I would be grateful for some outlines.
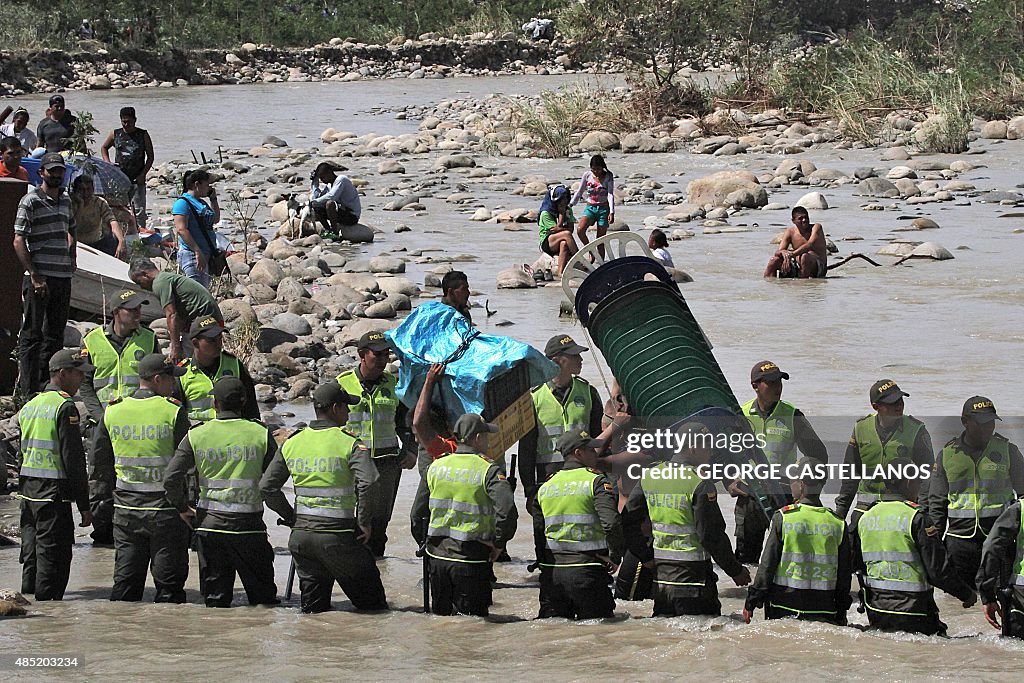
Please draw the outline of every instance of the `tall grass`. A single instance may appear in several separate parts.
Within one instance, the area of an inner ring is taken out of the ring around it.
[[[633,115],[626,106],[610,97],[608,93],[582,84],[558,91],[543,91],[539,97],[539,102],[532,101],[512,100],[513,125],[517,131],[527,134],[535,143],[535,147],[552,157],[567,156],[571,150],[587,132],[594,130],[619,131],[630,128],[629,122]]]

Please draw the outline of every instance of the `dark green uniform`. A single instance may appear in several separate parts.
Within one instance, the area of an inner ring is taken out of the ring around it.
[[[539,558],[542,569],[539,618],[560,617],[575,619],[605,618],[613,616],[615,604],[609,585],[609,562],[616,566],[621,559],[624,543],[616,492],[605,474],[586,468],[574,459],[570,459],[537,490],[537,501],[547,543]]]
[[[264,474],[259,487],[268,506],[292,526],[289,547],[300,583],[301,609],[305,614],[330,610],[333,586],[336,581],[357,610],[388,609],[377,563],[367,545],[356,538],[360,526],[370,526],[378,501],[378,474],[366,447],[351,434],[325,420],[313,420],[309,427],[289,437]],[[294,482],[297,506],[293,509],[281,490],[290,477]]]
[[[622,514],[623,525],[628,548],[643,562],[655,560],[654,596],[654,616],[704,615],[719,616],[721,611],[712,559],[730,576],[737,576],[744,569],[733,553],[713,482],[701,481],[690,468],[691,478],[661,479],[642,478],[633,489]],[[641,530],[647,521],[652,523],[653,537],[648,539]]]
[[[112,324],[92,330],[83,340],[93,366],[86,371],[79,393],[88,413],[86,439],[90,444],[94,442],[97,426],[101,423],[106,405],[113,398],[130,396],[134,394],[139,384],[137,365],[139,360],[157,349],[154,333],[143,325],[126,338],[116,334]],[[96,482],[95,454],[91,452],[89,461],[90,473],[90,506],[93,516],[93,529],[91,536],[96,544],[113,544],[113,501],[110,488]]]
[[[974,450],[964,443],[962,435],[948,442],[939,454],[932,472],[928,496],[928,517],[940,533],[945,532],[946,551],[950,562],[956,569],[962,580],[969,582],[975,575],[981,562],[982,547],[992,525],[1005,507],[1024,492],[1024,458],[1017,446],[995,432],[985,448]],[[958,471],[951,476],[949,471],[952,466]]]
[[[872,504],[850,530],[853,570],[864,574],[863,600],[871,627],[886,630],[896,630],[929,635],[945,633],[946,625],[939,620],[939,612],[934,600],[932,586],[936,586],[964,602],[971,595],[971,586],[959,579],[954,569],[947,563],[945,550],[938,531],[928,527],[928,520],[917,504],[905,501],[883,501]]]
[[[274,553],[268,539],[259,484],[263,474],[277,453],[277,445],[270,430],[259,422],[243,419],[235,412],[219,411],[216,418],[192,429],[178,446],[164,477],[164,485],[168,501],[181,513],[189,508],[189,499],[186,480],[190,470],[196,469],[200,494],[194,523],[196,548],[200,566],[200,588],[207,607],[231,607],[235,574],[240,577],[250,604],[279,604],[273,566]]]
[[[416,542],[423,546],[428,558],[433,613],[441,615],[461,614],[487,617],[491,599],[490,544],[501,548],[516,534],[517,518],[512,489],[502,468],[461,444],[455,452],[435,461],[427,471],[427,487],[418,491],[412,510],[412,520],[427,520],[426,525],[413,523],[413,531]]]
[[[19,411],[18,420],[20,426],[22,459],[19,477],[21,548],[20,560],[23,565],[21,593],[34,594],[37,601],[62,600],[69,579],[75,525],[70,504],[75,503],[80,513],[89,511],[89,495],[85,456],[82,444],[79,413],[71,397],[51,383]]]
[[[112,401],[96,430],[94,453],[93,492],[113,498],[113,534],[115,546],[115,565],[111,600],[137,601],[142,599],[147,570],[151,569],[156,590],[155,602],[185,602],[184,585],[188,576],[188,527],[165,496],[163,476],[175,448],[185,437],[189,428],[188,412],[177,400],[158,396],[148,389],[139,389],[133,397]]]
[[[1018,638],[1024,638],[1024,537],[1022,521],[1022,502],[1018,500],[1009,506],[993,523],[984,542],[980,566],[976,578],[976,583],[982,603],[987,604],[997,602],[998,593],[1006,587],[1010,590],[1010,615],[1003,614],[1002,619],[1009,617],[1010,634]]]
[[[825,621],[844,626],[847,622],[847,611],[850,607],[851,559],[850,546],[844,523],[835,513],[821,506],[820,500],[814,496],[804,498],[797,504],[776,512],[773,516],[756,576],[748,591],[745,608],[752,612],[763,605],[767,619],[794,617],[804,620]]]

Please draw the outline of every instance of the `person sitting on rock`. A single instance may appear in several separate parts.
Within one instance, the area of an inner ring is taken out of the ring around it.
[[[764,272],[764,277],[801,278],[825,278],[827,270],[827,247],[823,228],[820,223],[811,224],[807,208],[797,206],[791,211],[793,225],[787,228],[783,234],[778,250],[769,261]]]
[[[664,266],[668,268],[673,268],[674,264],[671,255],[668,250],[668,238],[662,230],[658,229],[654,229],[649,237],[648,244],[655,258]]]
[[[561,185],[557,185],[546,194],[541,206],[538,220],[541,251],[557,259],[556,278],[561,276],[569,259],[579,251],[573,235],[575,218],[569,206],[570,195],[568,189]]]
[[[316,217],[325,227],[322,236],[335,238],[339,235],[344,236],[344,228],[359,223],[361,211],[360,198],[358,192],[350,179],[346,176],[338,173],[340,169],[328,162],[321,162],[315,169],[311,176],[312,183],[310,205]]]

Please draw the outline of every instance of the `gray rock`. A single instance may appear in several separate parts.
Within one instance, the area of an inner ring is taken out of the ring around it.
[[[273,135],[269,135],[264,138],[261,144],[265,146],[280,147],[287,147],[289,144],[282,139]]]
[[[859,180],[864,180],[868,178],[874,177],[876,173],[875,169],[871,167],[859,167],[854,170],[854,177]]]
[[[949,260],[955,258],[947,249],[936,243],[932,242],[926,242],[917,246],[911,251],[911,255],[915,257],[930,258],[936,260]]]
[[[913,220],[911,224],[914,228],[919,230],[924,229],[938,229],[940,226],[932,219],[924,217],[918,217]]]
[[[1006,137],[1011,140],[1024,139],[1024,116],[1016,116],[1007,123],[1007,133]]]
[[[768,203],[767,192],[757,181],[753,174],[743,171],[722,171],[709,176],[691,181],[687,187],[688,203],[700,206],[708,205],[717,206],[738,206],[759,207]],[[730,195],[739,190],[744,190],[743,194]]]
[[[393,318],[397,315],[396,311],[393,305],[387,301],[383,301],[372,304],[366,307],[364,314],[366,318],[382,319]]]
[[[900,193],[897,187],[890,181],[886,179],[874,177],[870,177],[863,180],[859,185],[855,194],[873,197],[899,197]]]
[[[476,162],[471,156],[463,154],[454,154],[450,155],[445,155],[437,159],[434,164],[434,168],[442,169],[461,168],[471,168],[476,166]]]
[[[252,305],[242,299],[223,299],[219,305],[222,314],[226,324],[231,327],[240,322],[254,322],[258,319]]]
[[[337,284],[328,286],[322,288],[312,296],[313,300],[329,308],[335,307],[339,307],[343,308],[350,304],[361,303],[366,300],[366,295],[342,284]]]
[[[267,384],[255,384],[255,390],[256,400],[260,403],[272,403],[276,402],[273,387]]]
[[[285,277],[279,284],[277,288],[277,300],[288,302],[302,298],[306,298],[310,296],[306,289],[299,280],[293,277]]]
[[[294,342],[298,339],[295,335],[273,327],[262,327],[258,338],[256,344],[258,350],[263,353],[268,353],[272,351],[279,345],[285,343]]]
[[[259,283],[252,283],[245,288],[245,292],[251,297],[254,302],[260,304],[269,303],[275,300],[276,294],[274,289],[267,285]]]
[[[255,263],[249,273],[249,279],[251,283],[265,285],[269,287],[274,288],[278,286],[285,276],[284,270],[274,259],[264,258]]]
[[[386,160],[378,164],[377,170],[378,174],[392,174],[396,173],[400,174],[404,174],[406,170],[397,160]]]
[[[395,311],[408,311],[412,309],[411,300],[409,296],[401,293],[390,294],[385,300],[384,303],[390,304]]]
[[[381,255],[371,259],[369,265],[369,271],[376,273],[390,273],[395,274],[400,273],[404,273],[406,269],[406,263],[401,259],[390,256]]]
[[[397,277],[382,277],[377,280],[380,291],[389,295],[402,294],[408,297],[418,296],[421,292],[420,288],[413,282],[407,278]]]
[[[373,243],[375,232],[372,228],[361,223],[349,226],[343,226],[341,229],[341,236],[343,239],[353,243]]]
[[[378,280],[374,276],[364,273],[353,273],[347,272],[335,274],[326,280],[326,284],[331,285],[343,285],[361,292],[365,292],[376,293],[380,291]]]
[[[496,279],[496,284],[498,288],[512,289],[527,288],[536,288],[537,284],[531,274],[521,265],[504,269],[498,272]]]
[[[288,312],[277,314],[272,321],[273,327],[284,332],[298,336],[302,336],[310,334],[312,330],[310,323],[304,317]]]
[[[584,136],[579,145],[581,150],[590,152],[597,151],[604,151],[618,148],[620,143],[619,137],[613,133],[606,131],[591,131]]]
[[[986,139],[1006,139],[1008,131],[1007,121],[1000,120],[986,122],[981,126],[980,137]]]
[[[810,210],[825,210],[829,208],[829,206],[824,196],[819,192],[810,192],[801,197],[797,202],[796,205]]]

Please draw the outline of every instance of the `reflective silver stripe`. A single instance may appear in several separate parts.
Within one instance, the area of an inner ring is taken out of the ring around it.
[[[947,518],[973,518],[977,515],[975,508],[947,508]]]
[[[29,448],[33,448],[50,451],[56,453],[58,450],[58,442],[56,441],[39,439],[25,439],[21,441],[21,446],[22,450]]]
[[[203,477],[199,477],[199,485],[202,487],[217,489],[239,488],[244,489],[258,489],[258,480],[254,480],[246,479],[242,480],[232,479],[208,479]]]
[[[1024,576],[1018,575],[1013,576],[1012,584],[1019,586],[1024,586]]]
[[[545,454],[538,454],[535,459],[535,464],[549,464],[563,462],[564,460],[563,456],[558,452],[552,452]]]
[[[160,456],[152,457],[114,457],[115,464],[125,466],[165,466],[169,464],[171,458]]]
[[[397,436],[393,437],[379,438],[372,439],[372,449],[379,449],[397,447],[399,444],[399,440]]]
[[[105,387],[116,379],[114,376],[101,377],[103,378],[95,377],[93,379],[93,385],[94,389],[99,389]]]
[[[948,486],[948,490],[950,494],[955,495],[966,492],[966,489],[972,488],[974,484],[974,479],[963,479],[959,480],[950,480],[947,482]]]
[[[880,494],[860,493],[857,496],[857,502],[869,504],[879,501],[904,501],[905,497],[899,494],[887,493]]]
[[[294,491],[297,496],[318,497],[336,497],[352,495],[355,493],[355,488],[351,486],[347,487],[336,487],[332,488],[320,487],[295,487]]]
[[[190,407],[194,410],[205,410],[213,407],[214,402],[212,397],[207,397],[205,398],[199,398],[189,401]]]
[[[545,525],[564,524],[568,523],[581,524],[599,524],[601,519],[595,514],[571,514],[565,515],[549,516],[544,518]]]
[[[780,563],[789,562],[797,563],[804,562],[808,562],[818,564],[832,565],[834,566],[838,564],[837,557],[825,554],[785,552],[784,552],[780,556]]]
[[[544,434],[548,436],[556,436],[560,435],[565,432],[565,427],[561,425],[555,426],[544,426],[539,426],[539,431]]]
[[[607,549],[607,545],[606,541],[555,541],[547,538],[547,549],[556,550],[582,551],[599,550],[603,550]]]
[[[910,592],[921,592],[929,590],[930,586],[924,583],[876,579],[869,577],[865,577],[865,585],[872,588],[886,590]]]
[[[882,552],[863,552],[862,554],[864,561],[893,561],[916,562],[919,560],[918,553],[912,552],[880,551]]]
[[[36,468],[26,467],[22,466],[20,470],[20,476],[29,476],[38,478],[49,479],[63,480],[67,478],[62,471],[42,468]]]
[[[652,523],[652,530],[658,532],[677,535],[687,535],[696,533],[696,528],[692,525],[681,525],[661,523]]]
[[[493,506],[481,506],[465,502],[431,498],[428,503],[430,508],[437,509],[448,509],[463,512],[467,512],[482,515],[494,514]]]
[[[494,539],[494,533],[489,531],[468,532],[457,529],[450,528],[430,527],[428,533],[429,536],[438,537],[447,537],[463,541],[485,541]]]
[[[242,513],[259,513],[263,511],[263,503],[257,504],[229,503],[216,501],[201,497],[199,503],[199,507],[206,510],[213,511],[235,512]]]
[[[354,519],[356,515],[355,511],[346,509],[322,507],[312,507],[296,502],[295,509],[296,514],[300,514],[312,516],[342,519]]]
[[[836,579],[826,580],[809,580],[797,579],[781,575],[775,577],[774,584],[798,589],[819,590],[835,590]]]
[[[127,482],[118,478],[116,486],[119,490],[141,492],[164,492],[164,486],[162,482]]]
[[[353,423],[360,423],[365,422],[370,420],[370,413],[366,412],[350,412],[348,418],[348,425],[353,425]]]
[[[690,551],[674,550],[654,547],[654,558],[659,559],[682,561],[702,561],[708,559],[708,555],[702,551]]]

